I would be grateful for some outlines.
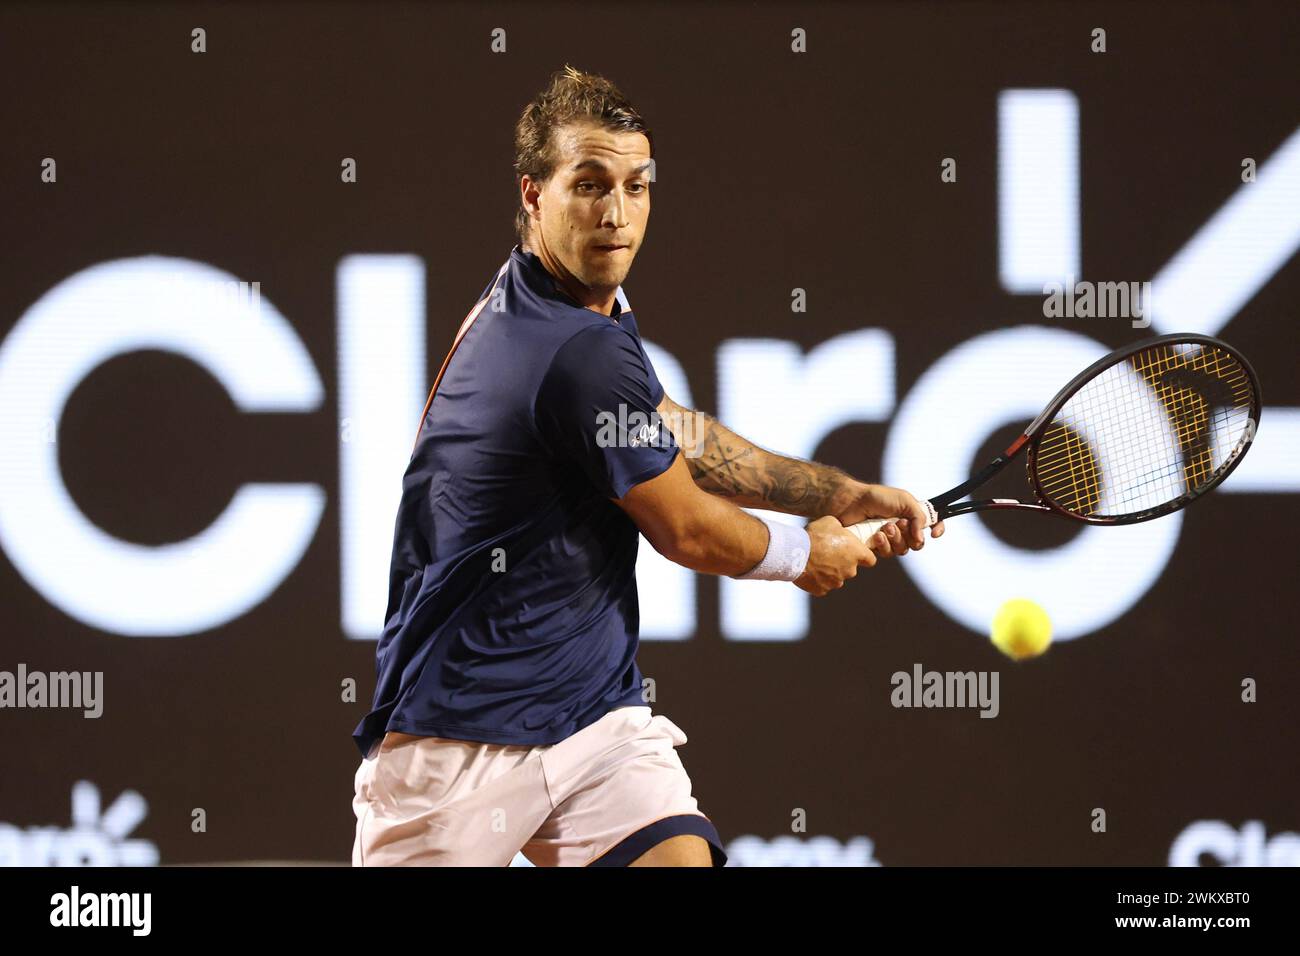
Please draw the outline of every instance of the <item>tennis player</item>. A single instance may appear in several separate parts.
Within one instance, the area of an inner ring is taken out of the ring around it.
[[[650,712],[636,660],[639,620],[635,570],[639,530],[666,558],[698,572],[792,584],[821,597],[881,558],[924,546],[922,504],[905,491],[863,483],[834,468],[767,452],[663,394],[621,286],[644,239],[650,208],[651,133],[630,103],[608,80],[567,67],[525,108],[516,130],[519,241],[468,314],[435,381],[404,480],[392,556],[386,624],[379,642],[374,706],[353,733],[364,759],[355,775],[353,865],[507,865],[521,851],[534,865],[722,865],[726,858],[716,826],[700,811],[676,749],[688,739],[670,719]],[[862,544],[843,526],[870,517],[904,517]],[[748,515],[741,506],[814,518],[805,529]]]

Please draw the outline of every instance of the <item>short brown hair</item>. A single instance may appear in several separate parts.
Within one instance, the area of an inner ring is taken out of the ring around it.
[[[653,137],[643,118],[612,82],[600,76],[584,72],[567,65],[552,75],[549,87],[538,94],[524,109],[516,126],[515,149],[516,197],[524,174],[539,183],[547,181],[554,172],[556,160],[553,149],[552,134],[554,130],[574,121],[592,120],[611,131],[643,133],[650,144],[650,153],[653,158]],[[516,237],[521,247],[527,241],[530,218],[521,204],[516,211]]]

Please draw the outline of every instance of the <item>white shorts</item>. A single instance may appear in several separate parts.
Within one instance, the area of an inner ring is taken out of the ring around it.
[[[649,706],[629,706],[616,709],[557,744],[532,746],[491,744],[425,736],[384,750],[377,742],[356,772],[353,806],[357,822],[352,858],[353,866],[432,865],[459,866],[507,866],[520,850],[536,866],[624,866],[664,840],[682,834],[698,835],[710,843],[715,866],[727,861],[715,826],[698,810],[689,779],[674,748],[688,742],[684,733],[664,715],[652,716]]]

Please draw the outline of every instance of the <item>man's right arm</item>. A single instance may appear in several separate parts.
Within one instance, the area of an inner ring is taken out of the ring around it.
[[[746,574],[763,560],[768,548],[769,531],[764,523],[728,501],[705,492],[696,485],[683,457],[679,453],[671,466],[656,477],[632,487],[621,499],[615,499],[659,553],[678,564],[699,572],[731,576]],[[856,575],[858,566],[873,567],[878,553],[857,540],[833,517],[822,517],[808,525],[810,552],[805,572],[794,584],[819,597]],[[884,538],[876,539],[879,555],[893,554]]]

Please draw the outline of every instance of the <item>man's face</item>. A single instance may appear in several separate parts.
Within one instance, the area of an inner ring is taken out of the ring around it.
[[[574,280],[593,292],[612,292],[624,281],[644,237],[650,209],[650,165],[649,142],[642,133],[612,132],[592,123],[566,125],[553,132],[556,163],[552,177],[540,186],[525,176],[522,184],[525,203],[536,202],[531,234],[531,249],[563,280]]]

